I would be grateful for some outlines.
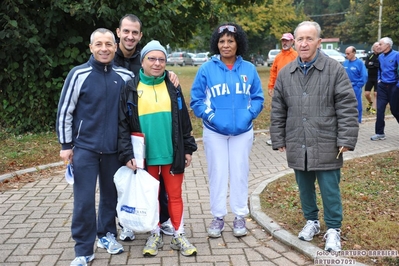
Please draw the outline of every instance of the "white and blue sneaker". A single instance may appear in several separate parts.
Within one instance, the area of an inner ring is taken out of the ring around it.
[[[329,228],[324,236],[324,238],[326,242],[325,246],[325,250],[329,252],[333,251],[338,252],[336,251],[341,251],[341,246],[340,235],[341,231],[339,228],[335,229],[334,228]]]
[[[171,236],[174,234],[174,228],[169,218],[168,220],[161,224],[160,229],[163,234]]]
[[[77,257],[71,262],[70,266],[85,266],[89,265],[87,263],[92,261],[94,258],[94,254],[93,254],[89,256],[81,256]]]
[[[106,249],[108,253],[113,254],[118,254],[123,252],[124,250],[123,246],[119,243],[116,240],[113,234],[109,232],[105,236],[99,239],[98,238],[97,247]]]
[[[318,220],[308,220],[306,224],[303,228],[301,232],[298,234],[298,238],[301,240],[306,241],[311,241],[316,234],[317,236],[320,232],[320,224]]]
[[[119,236],[119,239],[123,241],[133,241],[135,238],[134,232],[131,230],[124,227],[123,227]]]

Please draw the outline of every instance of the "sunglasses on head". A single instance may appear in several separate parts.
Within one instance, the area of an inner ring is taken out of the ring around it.
[[[218,30],[218,33],[222,33],[226,28],[229,32],[235,33],[237,30],[235,26],[229,25],[222,25],[224,26],[220,26]]]

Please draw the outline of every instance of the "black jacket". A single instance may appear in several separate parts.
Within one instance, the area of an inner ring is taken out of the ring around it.
[[[180,86],[176,88],[169,79],[168,73],[166,73],[165,78],[166,85],[170,96],[172,108],[172,130],[174,159],[170,171],[172,173],[183,173],[185,166],[185,154],[191,154],[198,149],[194,138],[191,134],[192,128],[191,121],[189,115]],[[118,140],[119,160],[125,164],[134,157],[131,141],[131,132],[141,132],[138,114],[138,101],[137,86],[140,79],[140,75],[136,75],[133,80],[129,81],[126,87],[122,90],[120,99],[119,112],[119,136]]]
[[[379,54],[369,53],[365,61],[365,65],[368,70],[368,79],[371,80],[377,80],[378,78],[378,72],[380,64],[379,62],[378,55]]]
[[[129,58],[125,58],[122,51],[121,51],[119,47],[119,43],[118,42],[117,51],[115,54],[114,60],[114,64],[118,66],[123,67],[131,71],[136,75],[138,75],[141,65],[140,59],[141,57],[140,53],[142,48],[140,44],[136,44],[136,49],[133,55]]]

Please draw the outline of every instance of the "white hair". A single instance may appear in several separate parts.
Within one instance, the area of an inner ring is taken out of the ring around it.
[[[389,45],[391,49],[393,45],[393,42],[391,38],[387,37],[384,37],[380,39],[380,42],[382,42]]]
[[[321,34],[321,29],[320,25],[316,22],[312,21],[304,21],[299,24],[298,25],[294,31],[294,36],[296,36],[297,29],[302,26],[312,26],[316,29],[317,33],[317,37],[320,38]]]

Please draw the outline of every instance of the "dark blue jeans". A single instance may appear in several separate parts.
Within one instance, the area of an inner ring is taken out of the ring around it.
[[[387,104],[389,103],[391,112],[398,122],[399,124],[399,89],[394,82],[392,84],[380,82],[377,89],[377,114],[375,128],[375,134],[384,134],[385,122],[385,112]]]

